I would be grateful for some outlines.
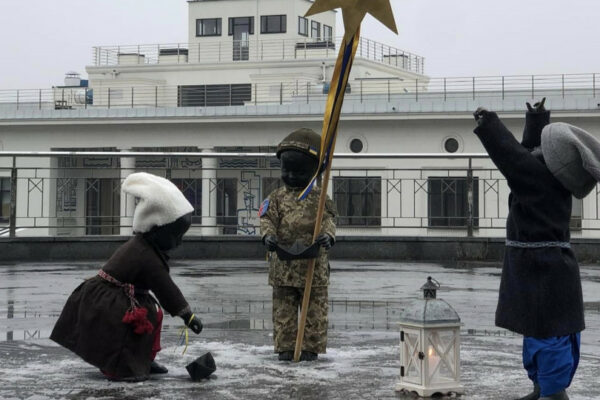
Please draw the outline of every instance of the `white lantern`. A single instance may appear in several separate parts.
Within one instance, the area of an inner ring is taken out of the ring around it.
[[[436,292],[440,285],[429,276],[427,282],[422,288],[425,298],[414,301],[402,312],[400,319],[400,356],[401,364],[400,377],[396,387],[397,391],[415,392],[422,397],[429,397],[436,394],[463,393],[465,389],[460,382],[460,318],[454,309],[445,301],[436,298]]]

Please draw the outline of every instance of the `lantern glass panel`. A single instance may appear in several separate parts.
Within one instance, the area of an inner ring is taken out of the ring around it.
[[[404,381],[417,384],[422,384],[421,369],[421,364],[422,362],[419,357],[420,347],[420,332],[417,330],[404,330],[404,336],[403,349],[405,368],[405,372]]]
[[[437,383],[450,382],[454,381],[456,376],[455,365],[455,345],[456,333],[453,331],[435,331],[430,334],[428,342],[428,360],[429,374],[432,383]]]

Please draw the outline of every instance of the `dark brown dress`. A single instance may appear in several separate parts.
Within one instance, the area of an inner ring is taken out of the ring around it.
[[[153,334],[135,334],[132,325],[123,323],[122,318],[132,303],[122,288],[97,276],[82,283],[70,296],[50,336],[52,340],[72,351],[89,363],[118,378],[146,378],[150,370]],[[169,275],[169,267],[164,256],[152,246],[140,235],[136,235],[117,250],[102,269],[112,277],[123,283],[130,283],[136,288],[135,297],[140,306],[148,309],[148,320],[156,327],[157,303],[153,296],[147,292],[152,291],[164,309],[173,316],[179,316],[189,311],[189,306],[184,297]]]

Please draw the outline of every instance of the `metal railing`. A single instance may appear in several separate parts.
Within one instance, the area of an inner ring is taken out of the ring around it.
[[[200,152],[178,153],[139,152],[0,152],[1,207],[0,220],[0,236],[47,236],[130,235],[135,199],[120,194],[120,186],[126,176],[135,171],[146,171],[172,179],[194,206],[193,225],[189,235],[259,235],[258,209],[263,198],[280,185],[279,161],[270,153],[212,153]],[[443,235],[477,237],[504,236],[509,189],[504,178],[493,166],[486,154],[337,154],[329,191],[339,211],[337,222],[339,235],[436,236]],[[572,225],[573,237],[600,237],[600,198],[598,188],[582,201],[574,203]]]
[[[193,43],[150,44],[134,45],[100,46],[93,47],[93,56],[92,65],[98,66],[173,64],[199,64],[206,63],[274,61],[317,59],[336,59],[342,39],[342,37],[333,39],[321,38],[304,38],[269,40],[258,39],[240,40],[203,40]],[[424,58],[406,51],[365,38],[361,38],[357,50],[357,57],[384,64],[397,68],[419,74],[424,74]]]
[[[473,101],[494,103],[494,108],[499,111],[512,110],[516,101],[521,109],[525,100],[546,97],[553,109],[576,110],[600,110],[600,73],[587,74],[485,77],[415,79],[397,79],[355,80],[350,82],[345,103],[353,104],[371,103],[388,104],[386,112],[434,112],[434,105],[444,111],[448,108],[454,111],[471,111]],[[20,90],[0,90],[0,116],[2,111],[66,110],[96,108],[106,109],[113,108],[206,107],[238,106],[322,104],[326,99],[328,86],[322,82],[296,80],[292,82],[273,82],[238,84],[169,86],[134,86],[120,85],[85,88],[24,89]]]

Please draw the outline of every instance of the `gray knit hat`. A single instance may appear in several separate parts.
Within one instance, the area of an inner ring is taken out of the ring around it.
[[[593,190],[600,178],[600,142],[590,134],[582,129],[565,123],[553,123],[548,125],[543,129],[541,143],[544,159],[551,173],[577,198],[582,199]]]

